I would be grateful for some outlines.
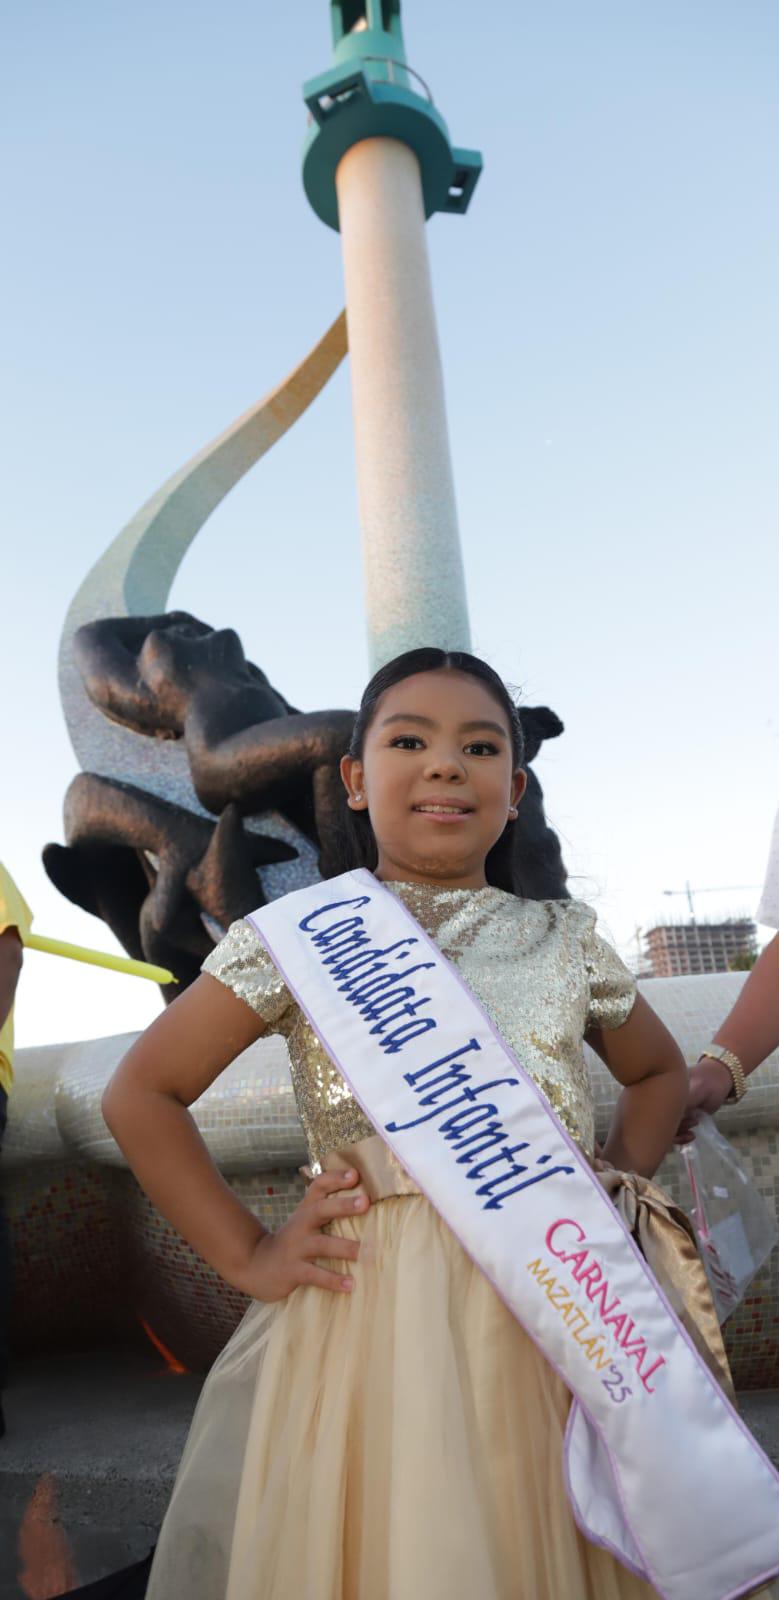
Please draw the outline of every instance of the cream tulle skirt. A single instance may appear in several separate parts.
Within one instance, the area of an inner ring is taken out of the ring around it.
[[[578,1534],[563,1485],[562,1449],[570,1395],[425,1198],[415,1195],[383,1199],[364,1218],[347,1219],[331,1229],[362,1240],[351,1297],[303,1287],[277,1308],[252,1307],[215,1365],[202,1391],[158,1547],[146,1600],[625,1600],[649,1600],[655,1591]]]

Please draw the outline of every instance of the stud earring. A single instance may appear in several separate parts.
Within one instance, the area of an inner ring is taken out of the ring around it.
[[[356,792],[353,798],[355,802],[361,802],[363,798],[362,792]]]
[[[514,820],[518,817],[518,808],[513,805],[509,807],[508,812],[509,819]]]

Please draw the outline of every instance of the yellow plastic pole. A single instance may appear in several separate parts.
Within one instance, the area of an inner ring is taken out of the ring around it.
[[[23,941],[25,947],[108,969],[129,975],[147,979],[156,983],[165,985],[178,982],[174,975],[166,969],[141,961],[83,947],[63,941],[29,933]]]

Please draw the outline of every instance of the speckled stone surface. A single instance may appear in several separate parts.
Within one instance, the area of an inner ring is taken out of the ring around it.
[[[372,671],[402,651],[422,645],[469,650],[470,638],[441,363],[429,266],[419,165],[413,151],[397,140],[378,137],[358,142],[341,159],[336,177],[348,316],[356,468],[362,537],[366,616]]]
[[[145,1339],[132,1347],[105,1351],[19,1359],[3,1401],[8,1430],[0,1448],[0,1600],[20,1600],[23,1595],[41,1597],[96,1580],[144,1557],[155,1542],[201,1383],[199,1374],[172,1374],[153,1347]],[[19,1587],[20,1531],[26,1515],[27,1525],[25,1589]]]

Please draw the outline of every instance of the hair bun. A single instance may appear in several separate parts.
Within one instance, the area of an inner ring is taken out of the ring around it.
[[[527,761],[532,761],[537,754],[542,744],[546,740],[560,736],[564,730],[564,724],[554,711],[546,706],[529,707],[523,705],[518,711],[526,743]]]

